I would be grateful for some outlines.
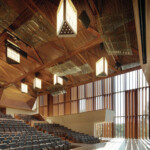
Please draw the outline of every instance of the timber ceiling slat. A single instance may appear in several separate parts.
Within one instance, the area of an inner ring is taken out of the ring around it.
[[[97,80],[102,79],[96,77],[95,72],[95,64],[97,60],[104,56],[108,59],[109,68],[115,72],[109,75],[110,76],[116,75],[124,72],[116,69],[116,61],[122,64],[126,64],[139,61],[138,54],[136,36],[134,19],[125,24],[126,31],[130,33],[131,46],[133,54],[134,55],[128,56],[108,55],[103,45],[103,49],[101,46],[104,41],[100,31],[101,26],[101,22],[97,23],[97,19],[103,14],[111,15],[110,13],[110,9],[117,11],[113,4],[112,9],[111,7],[112,0],[98,0],[98,8],[94,0],[80,0],[82,1],[72,0],[72,1],[77,9],[79,16],[84,9],[86,11],[91,21],[89,27],[86,29],[82,23],[78,20],[78,32],[76,37],[72,38],[58,38],[55,33],[56,27],[56,14],[58,6],[60,0],[51,1],[49,0],[24,0],[20,1],[16,0],[6,0],[6,3],[19,15],[13,23],[11,24],[7,30],[19,37],[19,32],[15,32],[20,28],[25,25],[32,20],[33,16],[37,16],[38,13],[50,26],[50,30],[55,31],[51,38],[44,43],[37,46],[32,47],[27,44],[23,43],[22,39],[16,41],[16,40],[12,38],[10,39],[18,45],[23,51],[27,52],[28,58],[26,59],[21,56],[21,63],[18,65],[11,65],[6,63],[5,46],[4,41],[11,37],[4,31],[0,36],[1,51],[0,56],[0,78],[1,76],[0,85],[6,88],[12,84],[16,84],[19,88],[21,80],[25,78],[25,82],[29,87],[29,93],[34,97],[41,92],[46,93],[48,88],[53,87],[53,74],[47,71],[46,69],[55,65],[63,63],[66,61],[71,60],[75,65],[80,66],[87,64],[92,68],[94,72],[84,75],[72,76],[74,75],[67,75],[68,82],[64,81],[64,87],[70,87]],[[33,89],[33,81],[36,72],[40,72],[39,78],[43,79],[42,80],[43,88],[37,91]],[[117,29],[117,34],[123,33],[123,27],[121,26]],[[129,8],[132,6],[125,6]],[[38,32],[41,33],[42,29]],[[114,33],[110,33],[110,37],[111,35]]]

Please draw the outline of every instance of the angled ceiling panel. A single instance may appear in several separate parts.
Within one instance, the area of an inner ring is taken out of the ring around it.
[[[22,25],[17,29],[16,28],[15,32],[18,36],[21,39],[31,46],[36,47],[40,46],[45,43],[53,39],[56,33],[55,34],[55,30],[48,22],[48,21],[41,16],[40,13],[36,13],[32,18]]]
[[[94,72],[93,71],[93,70],[89,64],[85,64],[81,66],[80,67],[81,71],[80,71],[77,73],[72,75],[77,76],[87,74]]]
[[[82,70],[71,61],[66,61],[65,63],[57,65],[53,67],[46,69],[53,74],[57,74],[58,76],[62,76],[71,75],[81,71]]]
[[[104,41],[104,45],[106,50],[109,56],[110,55],[132,55],[132,53],[130,41],[130,35],[125,32],[122,34],[115,34],[115,33],[112,35],[104,35],[103,37]]]

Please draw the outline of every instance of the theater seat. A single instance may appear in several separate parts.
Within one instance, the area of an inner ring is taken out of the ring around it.
[[[25,145],[24,150],[32,150],[32,146],[26,146]]]
[[[12,148],[16,148],[17,146],[17,145],[14,141],[13,143],[9,143],[9,147]]]
[[[7,149],[8,147],[8,146],[5,142],[4,144],[0,144],[0,149]]]
[[[18,142],[18,146],[20,147],[24,147],[24,142]]]
[[[16,148],[14,149],[16,150],[24,150],[24,147],[18,147]]]
[[[8,140],[3,140],[3,143],[9,144],[11,142]]]
[[[40,150],[39,146],[37,145],[33,145],[32,148],[34,150]]]

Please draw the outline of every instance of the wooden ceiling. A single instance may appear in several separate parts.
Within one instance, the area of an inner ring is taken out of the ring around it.
[[[19,89],[20,89],[20,84],[22,79],[26,79],[25,80],[29,87],[29,95],[35,97],[39,94],[47,93],[47,88],[54,86],[53,85],[53,75],[46,69],[69,60],[73,61],[78,67],[84,64],[89,64],[94,71],[91,73],[77,76],[67,75],[68,81],[64,81],[64,87],[67,88],[89,82],[101,79],[96,77],[95,72],[95,64],[97,60],[104,56],[108,59],[109,69],[113,72],[108,75],[111,76],[122,73],[127,71],[122,71],[116,67],[116,62],[123,64],[127,64],[135,62],[139,62],[139,58],[137,44],[135,27],[134,18],[129,21],[123,25],[118,27],[117,32],[122,32],[123,27],[130,36],[130,44],[132,51],[132,55],[108,55],[106,50],[103,44],[104,40],[102,36],[101,27],[100,23],[98,23],[97,19],[105,14],[109,16],[112,15],[110,10],[115,8],[113,0],[72,0],[78,12],[78,17],[84,9],[86,11],[90,19],[90,25],[86,29],[78,18],[78,29],[76,37],[68,38],[58,38],[56,35],[56,14],[59,3],[59,0],[6,0],[4,1],[0,0],[2,2],[14,13],[15,19],[11,22],[7,28],[4,28],[0,35],[0,43],[1,47],[0,54],[0,86],[5,89],[11,86],[13,91],[14,89],[13,85]],[[21,63],[11,65],[6,62],[6,56],[4,40],[8,39],[15,43],[24,51],[28,54],[27,59],[21,56]],[[40,73],[38,77],[42,79],[42,89],[37,91],[33,89],[33,81],[36,72]],[[41,28],[37,29],[35,33],[29,31],[30,26],[33,20],[41,24]],[[133,15],[132,1],[126,0],[125,8],[126,9],[131,8],[130,13]],[[16,36],[19,40],[10,36],[6,31],[6,30]],[[123,0],[114,0],[118,3],[125,3]],[[0,9],[1,10],[3,6],[1,4]]]

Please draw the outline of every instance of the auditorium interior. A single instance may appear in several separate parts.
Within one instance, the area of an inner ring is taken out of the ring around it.
[[[72,150],[150,150],[150,46],[150,0],[0,0],[0,150]]]

